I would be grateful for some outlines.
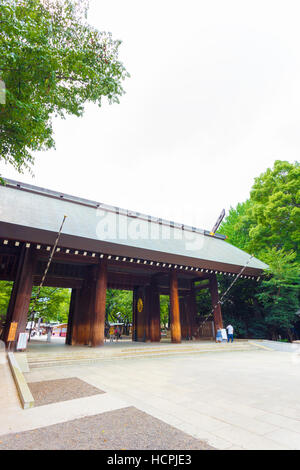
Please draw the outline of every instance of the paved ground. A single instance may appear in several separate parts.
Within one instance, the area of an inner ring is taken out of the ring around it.
[[[295,352],[281,352],[265,349],[249,351],[235,351],[209,352],[201,354],[163,357],[145,357],[107,360],[87,365],[78,365],[33,369],[25,375],[29,382],[36,382],[76,377],[107,393],[47,405],[25,411],[21,409],[10,379],[4,369],[0,376],[0,380],[6,380],[7,389],[11,388],[6,407],[0,406],[0,440],[2,435],[36,429],[85,417],[130,407],[134,407],[218,449],[300,449],[300,404],[299,400],[300,378],[300,356]],[[0,400],[4,398],[2,386],[0,387]]]
[[[261,344],[269,348],[277,351],[288,352],[296,353],[300,354],[300,344],[298,343],[292,343],[276,341],[267,340],[263,340]]]

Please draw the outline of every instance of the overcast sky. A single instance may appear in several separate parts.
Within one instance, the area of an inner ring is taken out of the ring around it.
[[[114,39],[121,39],[120,56],[131,76],[124,84],[126,92],[119,105],[87,106],[84,117],[54,121],[56,150],[37,154],[34,169],[35,178],[27,174],[21,175],[0,163],[0,173],[4,176],[44,187],[165,218],[211,230],[223,207],[228,211],[230,207],[248,198],[254,178],[272,166],[276,159],[292,161],[299,160],[300,140],[300,37],[299,18],[300,8],[298,1],[168,0],[109,0],[91,0],[89,21],[100,30],[111,31]]]

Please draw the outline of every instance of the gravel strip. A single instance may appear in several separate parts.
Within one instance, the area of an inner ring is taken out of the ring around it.
[[[53,425],[25,432],[0,436],[0,450],[101,450],[202,450],[211,450],[215,449],[204,442],[189,435],[134,407],[130,407]]]
[[[35,401],[35,406],[39,406],[64,401],[105,393],[105,392],[99,389],[76,377],[72,378],[68,378],[35,382],[29,382],[28,385]]]

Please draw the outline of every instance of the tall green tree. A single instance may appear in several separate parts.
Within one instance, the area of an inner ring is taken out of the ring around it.
[[[293,326],[298,321],[299,309],[300,275],[300,267],[299,263],[295,262],[296,256],[295,251],[287,252],[273,248],[266,252],[264,258],[271,268],[262,283],[261,289],[257,296],[264,308],[264,317],[266,325],[270,327],[272,339],[276,339],[278,332],[292,340],[293,338]]]
[[[256,252],[261,253],[265,251],[266,247],[281,249],[287,251],[292,250],[298,254],[298,259],[300,262],[300,164],[297,162],[293,164],[283,161],[275,161],[274,168],[266,170],[263,174],[256,178],[250,194],[250,199],[251,203],[247,213],[247,221],[251,226],[249,233],[249,239],[248,247],[251,251],[255,250]]]
[[[231,207],[227,216],[225,220],[218,231],[219,232],[227,236],[227,241],[241,249],[245,249],[248,245],[250,240],[249,233],[251,227],[251,223],[248,216],[248,213],[252,203],[250,200],[246,200],[245,202],[237,204],[236,208]]]
[[[273,168],[268,169],[255,180],[248,200],[231,209],[219,231],[228,237],[227,241],[238,247],[254,254],[269,265],[263,281],[260,285],[251,287],[251,281],[239,281],[229,295],[229,299],[223,306],[223,311],[231,322],[239,320],[240,324],[240,333],[254,337],[268,336],[274,339],[280,334],[292,339],[293,326],[298,320],[299,301],[300,231],[300,166],[298,162],[292,163],[277,160]],[[226,287],[226,280],[220,280],[220,285]]]
[[[265,251],[269,248],[283,249],[286,251],[293,250],[300,261],[300,166],[299,162],[292,163],[276,160],[273,168],[268,169],[262,174],[256,178],[250,193],[250,197],[247,201],[237,204],[237,208],[231,208],[227,217],[220,227],[219,232],[227,235],[229,242],[240,248],[254,253],[263,259]]]
[[[122,81],[129,75],[118,58],[118,52],[121,41],[113,39],[110,33],[101,32],[89,25],[86,20],[88,5],[85,0],[0,0],[0,78],[6,85],[6,102],[0,105],[0,158],[12,165],[21,172],[33,163],[33,152],[52,148],[55,144],[53,139],[52,120],[55,115],[64,118],[67,114],[83,116],[85,102],[93,102],[100,106],[102,97],[106,97],[110,103],[119,102],[119,97],[123,94]]]

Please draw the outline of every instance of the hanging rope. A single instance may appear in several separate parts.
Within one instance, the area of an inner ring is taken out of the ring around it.
[[[28,341],[30,341],[31,334],[32,330],[32,325],[34,320],[35,314],[35,308],[40,296],[41,289],[44,283],[47,274],[58,243],[61,233],[64,224],[67,217],[65,214],[56,238],[55,243],[51,250],[47,265],[38,288],[38,290],[32,306],[31,311],[29,314],[29,319],[31,315],[30,325],[30,329]]]
[[[198,333],[200,329],[213,314],[218,305],[220,305],[225,302],[224,301],[224,300],[230,290],[235,283],[242,274],[254,256],[255,255],[251,255],[247,262],[240,271],[234,279],[233,281],[227,289],[223,294],[219,300],[213,307],[210,313],[206,316],[202,322],[198,327],[196,331]]]

